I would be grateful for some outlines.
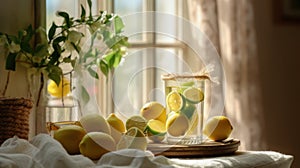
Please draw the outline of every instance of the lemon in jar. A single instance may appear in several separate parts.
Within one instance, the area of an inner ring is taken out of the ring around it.
[[[190,123],[188,119],[185,115],[178,113],[173,113],[173,114],[169,116],[166,123],[166,127],[168,134],[175,137],[184,136],[187,132],[189,129],[189,127]]]
[[[166,101],[167,107],[168,107],[170,111],[174,111],[176,112],[182,110],[185,105],[185,100],[182,95],[178,92],[177,91],[174,91],[170,92],[167,96]]]
[[[53,80],[50,80],[50,81],[47,87],[48,93],[52,96],[59,98],[64,97],[68,94],[69,94],[71,89],[70,86],[70,81],[69,79],[64,77],[60,82],[58,86]]]

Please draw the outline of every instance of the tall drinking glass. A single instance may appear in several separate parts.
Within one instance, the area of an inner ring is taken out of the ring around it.
[[[167,142],[170,144],[198,144],[202,143],[203,139],[202,133],[203,123],[205,91],[205,83],[209,77],[205,75],[182,75],[168,74],[162,76],[165,86],[165,96],[167,111],[167,120],[166,124],[167,130]]]

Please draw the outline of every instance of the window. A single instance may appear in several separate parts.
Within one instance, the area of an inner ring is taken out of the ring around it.
[[[163,81],[161,79],[161,75],[166,73],[183,72],[187,71],[191,69],[194,71],[200,69],[200,63],[196,63],[192,64],[191,57],[195,56],[192,50],[175,38],[182,36],[183,27],[174,17],[185,17],[187,16],[185,8],[186,4],[185,0],[166,0],[162,1],[156,0],[131,0],[130,2],[122,0],[102,1],[93,0],[94,13],[99,10],[104,10],[115,13],[121,16],[125,22],[127,31],[132,32],[129,39],[131,46],[123,64],[116,69],[113,76],[109,78],[111,85],[107,85],[104,79],[100,84],[100,89],[99,104],[102,112],[115,112],[125,116],[137,114],[144,103],[148,101],[157,101],[164,103]],[[85,0],[47,0],[47,26],[50,26],[54,18],[55,11],[60,10],[65,10],[79,17],[80,3],[87,5]],[[170,34],[176,35],[175,37],[167,34],[158,33],[154,31],[164,26]],[[168,20],[160,20],[159,13],[166,14],[173,16]],[[153,12],[158,12],[159,15],[154,15]],[[147,31],[150,26],[151,31]]]

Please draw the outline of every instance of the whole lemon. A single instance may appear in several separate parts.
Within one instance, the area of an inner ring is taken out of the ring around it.
[[[124,134],[125,130],[125,126],[122,120],[117,117],[117,116],[113,113],[109,115],[107,119],[106,119],[110,126],[111,130],[111,136],[113,137],[116,142],[117,144],[121,138],[123,132]]]
[[[110,127],[108,123],[104,117],[98,114],[94,113],[92,114],[87,114],[81,117],[80,119],[80,123],[82,127],[87,131],[85,132],[102,132],[106,133],[110,135],[111,133]]]
[[[82,127],[75,125],[69,125],[58,129],[58,130],[54,132],[54,140],[55,138],[58,142],[59,141],[69,154],[76,154],[80,153],[79,148],[79,144],[86,133],[84,129]]]
[[[68,93],[69,95],[70,89],[71,91],[70,84],[70,80],[66,78],[63,78],[60,82],[58,86],[52,79],[49,83],[47,88],[48,92],[51,96],[58,97],[58,98],[65,97]]]
[[[207,120],[206,124],[204,126],[203,133],[210,139],[215,141],[219,141],[227,139],[230,135],[233,129],[233,128],[228,118],[224,116],[215,116]]]
[[[89,159],[95,160],[99,159],[102,155],[108,152],[113,151],[116,149],[116,144],[113,138],[108,134],[101,132],[89,132],[83,137],[79,145],[80,153],[85,156],[91,158]]]

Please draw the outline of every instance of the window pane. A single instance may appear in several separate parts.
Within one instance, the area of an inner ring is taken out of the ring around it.
[[[142,63],[143,55],[146,54],[142,51],[134,50],[129,50],[129,54],[126,57],[124,63],[118,67],[115,71],[113,79],[114,88],[113,91],[113,100],[115,107],[115,112],[119,112],[127,117],[138,113],[138,109],[142,103],[143,91],[142,93],[143,88],[142,83],[143,79],[141,74],[138,73],[143,67]]]
[[[177,0],[157,0],[155,4],[156,4],[156,10],[159,12],[167,13],[175,15],[177,15],[176,4]]]
[[[155,4],[156,4],[156,11],[163,14],[163,16],[169,16],[167,17],[168,18],[156,17],[156,30],[161,30],[159,29],[167,30],[163,32],[170,32],[170,34],[177,35],[177,30],[179,25],[177,25],[176,18],[179,14],[177,8],[177,0],[160,0],[162,1],[157,0]],[[156,38],[158,42],[173,42],[176,41],[172,38],[166,35],[165,36],[159,35],[157,35]]]
[[[65,11],[69,13],[69,15],[73,17],[77,17],[79,12],[79,0],[46,0],[46,14],[47,16],[46,21],[47,29],[49,29],[53,21],[57,23],[61,23],[63,20],[63,18],[56,15],[57,11]]]
[[[127,15],[135,15],[137,18],[138,16],[137,12],[138,13],[143,12],[143,0],[132,0],[128,1],[122,0],[115,0],[114,3],[114,13],[116,13],[119,15],[124,18],[125,25],[126,25],[125,29],[130,30],[130,32],[139,32],[142,30],[143,24],[144,24],[142,19],[133,19],[130,17],[131,19],[127,19],[125,18],[129,16]],[[142,40],[142,36],[139,36],[135,37],[130,37],[129,40],[131,42],[136,41],[140,41]]]
[[[138,12],[142,12],[143,10],[143,0],[132,0],[128,1],[120,0],[115,0],[114,3],[114,9],[115,13],[117,13],[122,16],[125,15],[126,15]]]
[[[145,49],[134,50],[130,50],[129,54],[126,56],[124,64],[118,67],[115,71],[113,80],[114,86],[113,100],[115,107],[115,112],[120,113],[120,116],[126,117],[139,114],[139,111],[145,102],[152,101],[158,101],[164,104],[164,91],[163,82],[161,79],[161,75],[168,73],[172,73],[182,71],[183,67],[185,64],[180,55],[182,49],[170,48],[143,48]]]

